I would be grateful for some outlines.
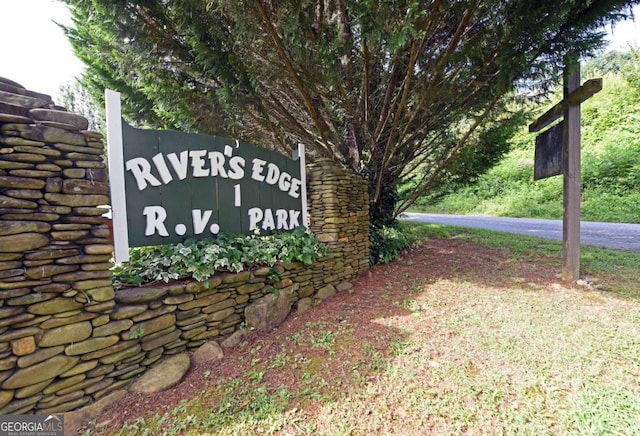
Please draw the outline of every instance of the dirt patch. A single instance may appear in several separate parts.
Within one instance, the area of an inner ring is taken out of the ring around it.
[[[433,283],[454,279],[476,284],[496,286],[520,284],[528,289],[560,282],[557,276],[558,265],[550,264],[543,259],[534,263],[507,258],[499,249],[491,249],[460,238],[428,240],[420,247],[406,252],[399,261],[374,267],[355,282],[352,292],[343,292],[302,314],[293,312],[280,327],[269,333],[254,332],[239,346],[226,350],[223,361],[193,366],[183,381],[172,389],[156,394],[129,394],[99,415],[92,427],[92,434],[105,434],[141,417],[150,417],[172,411],[184,400],[202,396],[203,408],[220,406],[216,399],[201,395],[215,389],[221,381],[238,380],[247,383],[256,382],[250,377],[260,377],[259,382],[272,392],[283,388],[290,392],[301,392],[311,384],[318,395],[349,391],[355,383],[366,383],[367,377],[379,370],[375,365],[383,365],[397,347],[402,347],[412,328],[410,315],[414,309],[416,292]],[[318,416],[322,403],[298,395],[287,408],[304,407],[306,417]],[[446,335],[455,334],[424,323],[420,326],[421,334]],[[402,419],[404,411],[396,410],[387,417],[390,421]],[[251,401],[250,397],[236,405],[237,410],[245,407]],[[281,359],[288,359],[286,368],[277,370]],[[395,319],[394,324],[380,322],[381,319]],[[299,364],[291,364],[292,360],[300,358]],[[322,434],[321,422],[316,430]]]

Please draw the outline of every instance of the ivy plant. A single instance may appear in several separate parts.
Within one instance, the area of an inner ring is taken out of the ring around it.
[[[316,240],[315,236],[301,226],[290,232],[280,232],[265,236],[246,236],[222,233],[213,238],[200,240],[188,239],[183,243],[168,245],[130,248],[130,262],[116,264],[113,269],[115,286],[119,287],[125,284],[140,285],[157,281],[166,281],[187,278],[192,278],[198,281],[205,281],[218,271],[238,272],[258,266],[273,266],[280,262],[287,263],[297,261],[309,264],[328,252],[328,248]]]

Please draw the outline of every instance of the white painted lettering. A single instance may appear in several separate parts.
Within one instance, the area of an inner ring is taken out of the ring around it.
[[[239,156],[235,156],[230,159],[229,164],[230,169],[228,173],[228,177],[233,180],[238,180],[243,178],[245,174],[244,173],[245,159]]]
[[[169,170],[162,154],[158,152],[152,159],[161,178],[163,183],[166,184],[170,183],[173,179],[173,177],[169,171]]]
[[[193,177],[205,177],[209,176],[210,172],[209,170],[204,168],[205,162],[203,158],[206,156],[207,152],[206,150],[193,150],[188,153],[191,159],[191,165],[193,169]]]
[[[267,230],[274,230],[275,228],[274,218],[271,209],[265,209],[264,212],[264,218],[262,222],[262,229]]]
[[[280,230],[289,230],[288,224],[287,221],[288,215],[287,210],[283,209],[278,209],[276,212],[277,229]]]
[[[219,175],[224,178],[227,178],[227,174],[225,168],[224,170],[225,157],[222,153],[218,152],[209,152],[208,155],[210,161],[211,167],[211,176],[217,176]]]
[[[265,177],[262,174],[263,168],[264,166],[267,162],[263,160],[256,158],[254,158],[252,162],[253,162],[252,173],[252,179],[260,182],[264,181]]]
[[[289,225],[289,229],[293,229],[296,227],[300,226],[299,219],[301,212],[299,211],[293,210],[289,210],[289,214],[290,220]]]
[[[290,189],[291,183],[291,176],[287,172],[283,172],[280,177],[278,185],[278,187],[281,191],[286,192]]]
[[[160,186],[161,182],[155,177],[151,173],[151,166],[149,162],[143,158],[139,157],[130,160],[126,162],[126,169],[132,172],[136,180],[139,191],[144,190],[147,186],[147,182],[153,186]]]
[[[146,221],[145,236],[150,236],[154,235],[157,231],[159,235],[164,236],[169,236],[163,221],[166,219],[167,215],[166,211],[163,207],[159,206],[147,206],[143,209],[143,213],[146,217]]]
[[[179,179],[183,180],[187,177],[188,169],[188,151],[182,151],[179,158],[175,153],[171,153],[167,155],[167,157]]]
[[[234,206],[237,207],[241,207],[241,186],[240,184],[236,184],[235,186],[234,184]]]
[[[249,231],[253,231],[258,228],[258,224],[262,219],[264,214],[260,208],[255,207],[248,210],[249,220]]]
[[[193,225],[194,229],[194,234],[198,235],[203,233],[206,228],[209,221],[212,215],[212,210],[207,210],[203,211],[199,209],[193,209],[192,212]]]
[[[291,186],[289,192],[287,194],[293,198],[297,198],[301,195],[300,194],[299,188],[300,189],[302,184],[301,180],[294,178],[292,178],[291,182]]]
[[[280,171],[277,165],[273,164],[274,163],[269,163],[267,168],[266,183],[273,185],[277,182],[280,175]]]

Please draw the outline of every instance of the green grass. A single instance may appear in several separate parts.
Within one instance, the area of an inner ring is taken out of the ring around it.
[[[640,223],[640,94],[640,82],[636,73],[606,74],[603,79],[603,90],[582,104],[582,193],[581,214],[583,220],[592,221]],[[528,133],[527,126],[523,126],[521,131],[510,139],[510,150],[498,164],[481,176],[472,185],[461,187],[453,192],[441,191],[444,195],[429,193],[411,209],[417,211],[445,213],[558,219],[562,216],[562,176],[533,181],[535,134]],[[536,110],[545,110],[550,106],[550,101]],[[443,188],[452,191],[451,185]]]
[[[295,331],[276,332],[246,341],[235,379],[216,380],[214,368],[209,377],[211,385],[171,409],[135,418],[124,427],[103,432],[120,435],[169,434],[203,435],[285,434],[300,435],[438,434],[541,435],[550,434],[619,435],[640,434],[640,288],[639,277],[640,254],[592,248],[582,248],[582,272],[602,287],[578,288],[558,280],[562,250],[558,242],[481,230],[402,222],[402,228],[423,246],[380,268],[387,272],[369,287],[344,296],[336,310],[320,320],[311,309]],[[283,378],[292,377],[296,383],[282,383]],[[366,316],[352,320],[355,311]]]

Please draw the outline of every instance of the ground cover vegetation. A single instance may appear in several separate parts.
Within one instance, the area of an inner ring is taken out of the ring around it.
[[[333,434],[337,435],[400,434],[636,434],[640,429],[637,418],[640,409],[638,329],[640,325],[640,285],[637,280],[640,254],[586,247],[582,249],[583,287],[560,280],[561,243],[496,232],[431,225],[401,223],[405,235],[420,244],[402,253],[400,260],[377,266],[354,283],[353,291],[341,293],[301,314],[293,314],[273,333],[253,333],[237,347],[227,350],[223,361],[195,366],[181,384],[167,392],[151,395],[129,395],[97,417],[83,430],[85,435],[212,434]]]
[[[303,227],[299,227],[291,232],[278,232],[265,236],[249,236],[221,233],[215,237],[201,240],[187,239],[184,243],[155,246],[131,248],[129,262],[116,264],[113,269],[115,286],[130,285],[139,285],[156,281],[166,281],[187,278],[204,281],[214,275],[216,271],[227,271],[238,272],[260,266],[268,266],[272,267],[281,262],[287,263],[297,261],[309,264],[328,252],[328,248]]]
[[[640,223],[640,120],[640,48],[631,48],[627,53],[604,53],[585,63],[582,74],[585,79],[603,77],[603,90],[582,105],[582,196],[581,210],[582,219],[591,221]],[[521,128],[505,140],[510,150],[497,165],[478,177],[443,184],[422,198],[416,205],[417,210],[452,213],[541,218],[560,218],[562,214],[562,176],[538,181],[533,181],[533,163],[535,136],[527,131],[525,122]],[[528,105],[528,120],[532,120],[552,104],[548,101]],[[561,97],[557,91],[550,99],[554,102]]]
[[[339,0],[274,1],[148,0],[143,2],[100,0],[63,0],[70,6],[74,24],[66,30],[77,54],[88,66],[82,81],[100,102],[105,87],[122,92],[125,116],[133,123],[234,137],[288,153],[304,142],[310,159],[329,158],[366,177],[370,181],[372,223],[375,229],[392,224],[395,216],[434,185],[442,173],[467,147],[479,149],[476,160],[489,162],[500,152],[481,139],[491,134],[491,127],[510,120],[512,115],[505,110],[517,87],[537,84],[544,90],[561,72],[567,53],[578,52],[587,55],[602,45],[602,25],[628,15],[636,1],[610,0],[513,1]],[[416,189],[399,193],[398,186],[409,177]],[[464,167],[464,159],[457,161],[461,171],[475,171],[475,166]]]

